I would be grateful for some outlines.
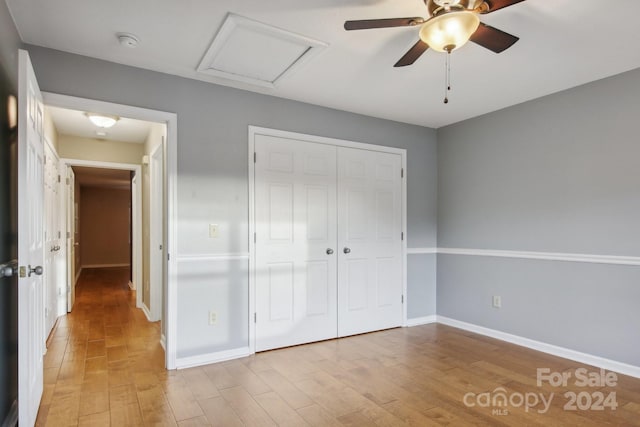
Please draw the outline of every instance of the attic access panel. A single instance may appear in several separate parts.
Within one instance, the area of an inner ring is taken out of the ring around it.
[[[234,14],[229,14],[208,50],[197,68],[199,72],[215,76],[270,88],[274,88],[284,77],[317,54],[326,47],[326,43],[293,33]]]

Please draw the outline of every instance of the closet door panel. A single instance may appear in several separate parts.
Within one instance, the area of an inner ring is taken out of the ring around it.
[[[344,336],[400,326],[402,322],[402,249],[401,234],[402,230],[401,179],[401,155],[340,147],[338,151],[338,240],[340,251],[338,255],[338,336]]]
[[[336,147],[289,139],[260,135],[255,139],[256,163],[255,167],[256,293],[256,351],[264,350],[337,337],[337,299],[336,279],[337,273],[336,226]],[[329,248],[333,253],[326,253]]]

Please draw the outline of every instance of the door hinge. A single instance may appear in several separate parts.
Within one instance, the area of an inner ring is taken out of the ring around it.
[[[401,295],[401,302],[403,305],[404,301],[404,295]]]
[[[257,323],[257,314],[258,313],[254,312],[254,323]]]
[[[58,238],[61,238],[61,233],[62,232],[58,231]]]
[[[404,238],[404,232],[401,232],[401,239],[403,242]]]
[[[58,173],[57,180],[58,178],[58,183],[62,182],[61,181],[61,177]]]
[[[257,161],[257,153],[255,152],[253,154],[253,158],[255,164]]]
[[[170,259],[170,255],[171,254],[167,253],[167,258],[168,262]]]
[[[254,237],[253,235],[254,239],[254,243],[258,242],[257,241],[257,236],[255,232],[254,233]]]
[[[405,177],[404,176],[404,170],[405,169],[401,168],[401,178]]]

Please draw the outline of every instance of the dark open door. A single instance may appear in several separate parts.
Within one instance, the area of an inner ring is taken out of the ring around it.
[[[2,67],[0,67],[0,268],[0,425],[15,425],[17,421],[18,368],[17,361],[18,309],[17,275],[13,274],[14,261],[17,257],[17,102],[15,97],[16,91]]]

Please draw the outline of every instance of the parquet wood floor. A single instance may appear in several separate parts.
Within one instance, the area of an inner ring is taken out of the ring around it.
[[[575,369],[586,368],[590,372],[600,372],[595,368],[438,324],[396,329],[267,352],[232,361],[177,371],[165,371],[164,353],[159,343],[159,323],[148,323],[143,313],[135,307],[135,294],[128,289],[126,269],[84,270],[77,289],[77,301],[73,312],[61,318],[51,340],[45,360],[45,387],[37,423],[43,426],[154,426],[158,425],[185,426],[463,426],[467,425],[550,426],[606,426],[640,425],[640,380],[620,375],[616,386],[579,387],[575,385]],[[616,394],[617,410],[565,410],[566,392]],[[539,387],[536,383],[536,368],[573,374],[566,386],[554,387],[546,383]],[[526,411],[517,396],[532,398],[530,393],[554,396],[546,414],[542,402]],[[480,406],[479,394],[489,392],[492,398],[501,392],[513,400],[506,406]]]

